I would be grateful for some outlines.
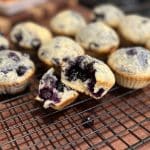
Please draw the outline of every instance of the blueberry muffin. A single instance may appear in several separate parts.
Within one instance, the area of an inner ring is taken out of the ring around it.
[[[63,60],[63,59],[75,57],[84,54],[84,50],[80,47],[80,45],[71,39],[67,37],[62,36],[58,36],[58,37],[53,38],[49,43],[44,45],[39,49],[38,53],[39,59],[45,63],[46,65],[51,66],[56,65],[56,66],[61,64]]]
[[[75,11],[71,10],[67,10],[63,11],[59,13],[50,20],[50,25],[51,29],[54,33],[58,35],[75,36],[75,35],[79,30],[81,28],[85,26],[86,26],[86,22],[84,18],[83,19],[82,15]]]
[[[11,50],[3,50],[1,51],[0,52],[0,94],[14,94],[20,92],[24,90],[28,84],[35,71],[35,67],[33,63],[29,58],[27,54],[22,54],[22,53]]]
[[[146,86],[150,83],[150,53],[147,49],[140,47],[132,47],[128,48],[123,48],[116,51],[111,54],[108,60],[108,63],[109,65],[115,73],[117,83],[122,86],[127,88],[136,89],[142,88]]]
[[[80,56],[70,59],[69,59],[63,63],[62,67],[62,71],[61,75],[62,81],[65,85],[73,89],[86,94],[87,95],[89,95],[95,99],[99,99],[106,94],[115,83],[115,79],[113,74],[109,67],[106,64],[99,60],[91,57],[87,55],[83,55],[85,56]]]
[[[0,50],[8,49],[9,48],[9,44],[8,40],[4,37],[2,33],[0,33]]]
[[[52,36],[49,30],[44,27],[41,26],[32,22],[25,22],[18,24],[15,26],[13,28],[10,35],[11,36],[11,40],[16,44],[23,48],[31,50],[38,50],[40,47],[42,45],[49,42],[50,41]]]
[[[137,15],[129,15],[125,17],[124,18],[120,23],[118,27],[118,29],[122,37],[126,40],[132,44],[136,44],[137,45],[141,44],[142,45],[146,43],[146,42],[150,37],[150,19],[148,18]]]
[[[76,41],[85,49],[88,54],[88,52],[95,53],[97,54],[95,55],[100,55],[107,54],[111,52],[116,49],[119,45],[119,38],[117,34],[113,29],[106,25],[101,22],[97,22],[95,23],[91,23],[85,27],[83,28],[77,33],[76,37]]]
[[[114,28],[117,28],[119,24],[124,17],[124,15],[123,11],[122,11],[117,7],[113,5],[109,4],[105,4],[103,5],[99,5],[94,8],[93,13],[93,21],[102,21],[108,25]]]
[[[46,109],[51,107],[52,108],[57,110],[61,110],[62,109],[66,106],[70,104],[75,101],[78,96],[78,93],[70,88],[66,87],[61,81],[60,77],[58,77],[55,73],[54,69],[52,68],[45,73],[40,81],[39,88],[39,94],[36,98],[36,100],[41,101],[43,103],[43,107]]]

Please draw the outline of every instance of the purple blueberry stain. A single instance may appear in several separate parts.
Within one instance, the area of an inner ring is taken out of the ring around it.
[[[105,90],[102,88],[101,88],[95,93],[94,91],[92,94],[97,97],[101,97]]]
[[[131,49],[126,52],[127,54],[128,55],[132,56],[137,55],[137,50],[135,49]]]
[[[6,74],[11,71],[13,70],[10,68],[2,68],[4,69],[0,70],[0,72],[1,72],[5,74]]]
[[[43,80],[45,84],[49,86],[55,87],[56,83],[56,79],[53,79],[55,78],[47,74],[43,79],[42,82]]]
[[[45,100],[49,100],[47,99],[54,101],[56,103],[60,102],[60,98],[59,100],[58,95],[55,91],[54,93],[54,88],[50,87],[45,87],[41,89],[40,88],[39,95],[40,97]]]
[[[65,74],[67,77],[69,81],[74,81],[78,79],[79,79],[83,82],[88,81],[87,86],[88,86],[88,90],[93,94],[93,96],[97,97],[101,97],[102,93],[103,95],[104,90],[105,89],[101,88],[95,93],[94,91],[94,87],[96,83],[95,74],[96,71],[93,66],[95,62],[96,61],[94,61],[90,63],[86,63],[88,62],[84,61],[84,57],[83,56],[79,56],[74,62],[69,63],[70,65],[70,67],[65,70]]]
[[[45,100],[50,99],[51,98],[53,93],[52,94],[52,90],[48,87],[44,87],[44,88],[40,90],[39,96]]]
[[[142,64],[140,65],[144,67],[148,66],[148,55],[146,53],[142,52],[137,56],[139,63]]]
[[[67,76],[69,81],[73,80],[74,81],[78,79],[82,80],[83,82],[91,78],[92,75],[95,75],[95,70],[93,68],[93,62],[91,63],[85,63],[84,58],[83,56],[79,56],[73,63],[73,61],[70,63],[70,67],[66,69],[65,74],[66,72],[66,76]],[[90,65],[90,69],[89,67]]]
[[[13,52],[9,52],[8,54],[8,58],[10,58],[15,61],[17,62],[20,61],[19,55],[18,57],[17,54]]]
[[[59,97],[58,99],[58,94],[55,92],[53,92],[52,99],[55,103],[59,103],[60,101]]]
[[[64,90],[65,85],[62,83],[60,77],[56,75],[50,74],[45,74],[41,81],[40,80],[40,84],[44,87],[43,88],[39,90],[39,95],[42,99],[46,100],[48,99],[54,102],[55,103],[61,102],[60,101],[60,99],[58,95],[59,92],[63,92]]]

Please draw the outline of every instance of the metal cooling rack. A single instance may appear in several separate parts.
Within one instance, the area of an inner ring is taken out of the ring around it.
[[[17,97],[2,102],[0,109],[0,135],[1,147],[4,149],[79,149],[101,149],[109,149],[134,149],[146,143],[150,140],[150,128],[149,124],[150,110],[150,92],[149,87],[142,90],[128,90],[115,87],[101,101],[97,102],[90,98],[79,100],[66,108],[62,111],[47,110],[43,110],[41,106],[33,100],[36,94],[36,89],[33,88],[31,92],[25,93]],[[88,128],[84,128],[84,124],[87,124],[87,121],[83,121],[87,116],[91,116],[91,120],[94,120],[94,124]]]
[[[38,149],[42,150],[61,149],[69,150],[71,149],[76,150],[80,149],[83,150],[87,149],[94,150],[98,149],[102,150],[117,149],[119,150],[124,149],[137,149],[148,150],[150,146],[150,87],[140,90],[129,90],[121,88],[117,86],[112,89],[108,94],[99,101],[96,101],[92,99],[81,96],[79,100],[64,109],[63,111],[47,110],[42,109],[39,103],[34,101],[34,97],[36,96],[37,92],[38,79],[36,76],[31,83],[31,87],[19,95],[15,96],[1,96],[0,109],[0,148],[6,150],[13,149],[17,150],[18,149],[24,150],[29,149],[34,150]],[[90,117],[94,124],[85,128],[88,124],[87,117]],[[145,4],[139,12],[148,15],[144,6],[149,6]]]

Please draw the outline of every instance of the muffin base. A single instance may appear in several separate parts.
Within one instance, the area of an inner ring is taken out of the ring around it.
[[[51,107],[56,110],[61,110],[65,107],[72,103],[77,99],[78,95],[78,94],[75,95],[67,99],[62,102],[58,103],[54,105],[52,103]]]
[[[77,98],[79,94],[77,93],[64,100],[58,103],[54,104],[50,104],[49,107],[48,107],[44,109],[52,108],[56,110],[60,110],[65,109],[63,108],[70,104],[74,102]],[[40,96],[38,96],[34,99],[43,103],[46,103],[44,101],[40,101],[42,100],[38,97]]]
[[[0,85],[0,94],[16,94],[21,92],[24,91],[29,84],[29,81],[28,81],[21,83],[17,84],[13,84],[8,86],[9,85],[4,86],[6,85]]]
[[[133,78],[132,76],[132,78],[128,76],[124,76],[123,74],[120,74],[116,72],[115,71],[116,79],[117,84],[123,87],[131,89],[138,89],[143,88],[150,84],[150,79],[142,78],[137,79],[139,78]]]

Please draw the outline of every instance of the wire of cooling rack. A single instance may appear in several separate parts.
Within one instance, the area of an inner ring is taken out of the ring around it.
[[[38,80],[34,78],[31,88],[19,95],[10,97],[4,97],[0,104],[0,144],[1,148],[5,150],[14,149],[32,149],[30,150],[39,149],[60,149],[76,149],[119,149],[134,149],[139,148],[145,144],[149,144],[150,140],[150,93],[150,86],[142,90],[127,90],[119,87],[115,87],[103,98],[99,101],[96,101],[91,98],[82,98],[78,100],[61,111],[48,110],[44,110],[39,103],[34,101],[37,91]],[[147,14],[145,11],[150,4],[150,3],[146,3],[137,8],[131,9],[125,8],[129,13],[132,9],[132,12],[137,12],[137,9],[140,13]],[[86,117],[90,117],[90,121],[92,124],[90,125]],[[41,76],[39,73],[37,77]]]
[[[100,122],[104,124],[103,128],[108,128],[115,135],[111,137],[111,139],[116,137],[116,136],[123,141],[121,137],[118,135],[122,133],[116,134],[115,133],[112,128],[111,130],[110,125],[116,122],[120,123],[124,128],[124,132],[128,131],[134,135],[140,141],[139,137],[129,130],[131,129],[126,127],[119,121],[127,117],[134,121],[134,119],[132,115],[136,114],[137,112],[144,116],[145,117],[144,121],[139,122],[135,121],[133,122],[137,123],[131,128],[133,128],[136,126],[141,126],[148,134],[149,132],[150,131],[141,125],[143,122],[147,122],[149,119],[143,114],[149,110],[149,105],[145,105],[140,99],[139,101],[142,105],[143,103],[142,107],[138,108],[134,108],[134,111],[128,114],[125,111],[121,110],[126,108],[122,103],[119,105],[113,104],[113,100],[114,101],[119,98],[119,102],[121,101],[120,97],[121,98],[134,93],[136,92],[136,90],[132,91],[128,91],[112,98],[108,100],[105,100],[100,103],[88,108],[89,109],[86,108],[81,111],[75,110],[76,107],[83,101],[88,102],[85,99],[70,105],[68,109],[73,109],[74,111],[73,115],[67,115],[63,112],[55,111],[54,110],[52,114],[44,114],[38,118],[36,118],[32,115],[33,118],[29,118],[29,120],[21,121],[21,125],[20,126],[16,126],[17,122],[14,127],[9,127],[7,130],[0,132],[0,135],[4,133],[10,132],[14,129],[16,128],[20,128],[24,127],[28,124],[30,124],[34,122],[34,121],[38,122],[38,119],[50,118],[53,114],[54,115],[58,113],[62,113],[63,116],[65,116],[63,120],[58,120],[51,123],[47,125],[42,125],[39,129],[32,132],[28,132],[22,136],[22,135],[12,139],[7,142],[1,144],[1,145],[5,145],[10,143],[14,143],[21,138],[29,136],[42,130],[42,131],[50,126],[61,124],[63,124],[64,121],[73,119],[70,119],[76,116],[80,116],[82,121],[83,116],[82,115],[87,112],[92,110],[93,112],[97,108],[101,108],[101,110],[106,110],[106,111],[97,116],[95,115],[93,119],[93,120],[98,119],[99,121]],[[63,134],[63,135],[69,131],[75,129],[77,130],[77,132],[81,134],[80,137],[81,139],[85,139],[90,135],[95,133],[100,136],[103,141],[99,142],[101,143],[107,143],[108,146],[112,148],[109,143],[109,138],[107,138],[107,140],[99,133],[102,128],[102,127],[100,129],[92,128],[92,132],[89,134],[84,134],[79,132],[80,130],[76,128],[79,128],[85,124],[88,122],[86,121],[81,123],[77,125],[72,121],[70,121],[72,125],[72,127],[66,130],[61,131],[57,134],[53,135],[49,137],[49,136],[42,140],[47,140],[51,141],[54,138],[58,136]],[[10,105],[11,106],[8,110],[7,108],[0,111],[1,113],[7,110],[7,111],[11,111],[11,109],[16,110],[21,107],[23,107],[32,103],[34,102],[30,100],[30,103],[26,102],[14,106]],[[42,108],[38,107],[36,109],[32,109],[28,111],[21,113],[16,114],[18,115],[13,115],[13,118],[15,120],[15,118],[20,118],[29,113],[35,112],[40,110]],[[101,120],[101,115],[108,115],[106,114],[110,114],[113,119],[114,117],[114,120],[109,123],[105,123]],[[114,115],[112,115],[113,112],[117,112],[115,111],[118,110],[124,113],[125,115],[126,116],[115,119]],[[102,105],[108,104],[106,103],[110,104],[115,107],[108,110]],[[10,119],[11,121],[12,117],[10,116],[6,119],[1,120],[2,123],[7,123]],[[125,103],[128,108],[133,108],[130,103],[127,102]],[[37,145],[42,142],[40,140],[39,143],[35,143],[31,146],[32,148],[34,144],[36,147]],[[68,142],[64,145],[70,145],[71,142],[75,142],[74,138],[74,141]],[[113,92],[118,91],[118,88],[115,88],[115,89],[110,92]],[[92,101],[92,99],[87,99],[88,101]],[[130,145],[125,142],[124,143],[129,146]],[[93,144],[89,144],[91,148]],[[79,138],[76,139],[77,140],[79,140]],[[89,141],[89,138],[88,140],[85,141]],[[28,148],[30,148],[30,147],[29,145]]]

